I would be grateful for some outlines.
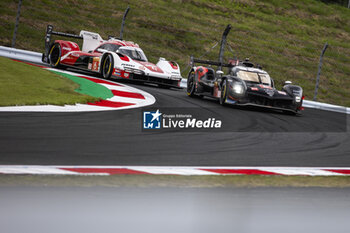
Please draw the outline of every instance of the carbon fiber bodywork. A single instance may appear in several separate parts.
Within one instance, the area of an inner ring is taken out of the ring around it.
[[[301,109],[302,103],[302,97],[297,103],[295,96],[289,94],[285,91],[279,91],[274,88],[268,87],[261,85],[255,85],[251,86],[248,86],[244,94],[245,95],[237,95],[230,87],[229,94],[224,102],[229,104],[244,105],[248,105],[264,107],[272,108],[280,110],[284,110],[288,111],[297,112]]]
[[[298,86],[289,84],[285,85],[281,90],[277,90],[274,86],[272,78],[270,85],[259,83],[252,84],[241,79],[232,73],[232,75],[221,76],[220,74],[215,74],[214,70],[211,68],[200,66],[198,67],[193,67],[188,78],[188,83],[189,87],[187,90],[188,95],[205,96],[220,99],[220,103],[224,104],[239,105],[248,105],[268,108],[296,113],[303,109],[302,106],[303,99],[302,92],[302,88]],[[252,71],[267,74],[265,71],[254,68],[248,68]],[[238,68],[245,67],[243,66],[232,66]],[[193,88],[191,88],[191,79],[193,83]]]

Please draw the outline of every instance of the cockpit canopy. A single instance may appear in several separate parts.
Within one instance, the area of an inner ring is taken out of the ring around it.
[[[98,47],[96,50],[98,49],[102,49],[110,51],[116,53],[120,53],[129,57],[135,60],[146,62],[148,61],[146,56],[142,50],[142,49],[134,47],[125,46],[119,45],[115,43],[105,43]]]

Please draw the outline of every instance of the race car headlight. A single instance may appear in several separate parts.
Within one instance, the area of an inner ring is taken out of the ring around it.
[[[293,93],[295,96],[295,101],[299,103],[300,101],[301,103],[302,95],[302,91],[301,90],[299,91],[293,91]]]
[[[238,94],[242,94],[244,90],[244,89],[243,85],[240,83],[236,83],[232,85],[234,86],[232,87],[234,92]]]

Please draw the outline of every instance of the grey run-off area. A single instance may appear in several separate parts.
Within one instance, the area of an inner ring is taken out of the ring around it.
[[[249,232],[269,233],[274,232],[291,232],[326,233],[330,232],[345,233],[350,230],[350,189],[294,188],[184,188],[147,188],[67,187],[0,187],[0,218],[1,232],[6,233],[24,232],[31,233],[86,232],[111,232],[176,233],[180,232],[185,233],[238,232],[242,233]]]

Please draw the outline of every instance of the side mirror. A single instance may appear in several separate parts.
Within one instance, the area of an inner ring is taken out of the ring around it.
[[[101,48],[98,48],[96,51],[100,53],[103,53],[109,51]]]
[[[223,76],[224,72],[220,70],[218,70],[217,69],[216,74],[221,76],[222,74]]]

